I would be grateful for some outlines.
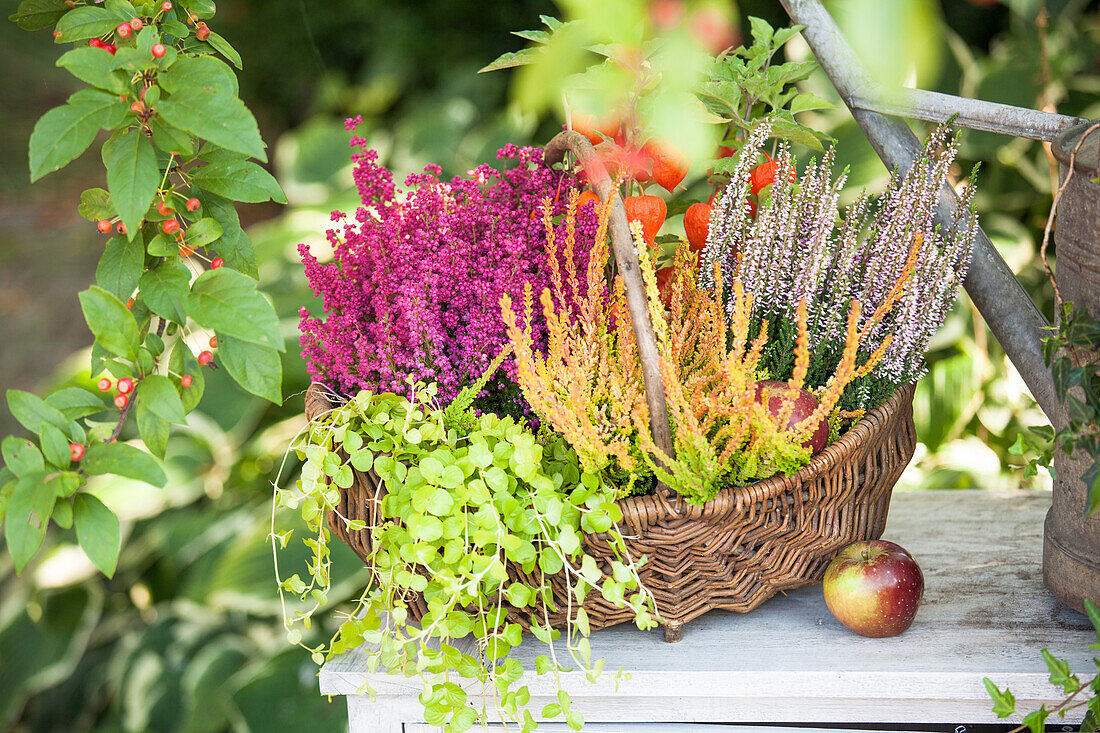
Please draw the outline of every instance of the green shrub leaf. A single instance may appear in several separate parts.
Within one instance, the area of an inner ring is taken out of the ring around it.
[[[186,235],[186,240],[187,244],[195,248],[203,247],[215,241],[221,237],[223,232],[221,225],[214,218],[206,217],[194,222],[188,229]]]
[[[40,430],[40,436],[42,451],[47,461],[54,466],[64,469],[69,467],[71,460],[69,441],[62,431],[48,423],[42,423]]]
[[[0,444],[0,448],[7,468],[15,475],[21,477],[38,474],[44,472],[45,466],[42,454],[33,442],[13,436],[8,436]]]
[[[203,371],[185,341],[181,339],[176,344],[172,351],[169,361],[169,368],[178,375],[191,375],[192,383],[190,387],[181,387],[180,397],[185,413],[189,413],[198,405],[204,391],[204,380]]]
[[[175,260],[166,260],[155,267],[144,272],[139,279],[139,287],[146,304],[153,313],[178,323],[185,323],[186,319],[185,305],[189,292],[189,273],[185,266]]]
[[[87,220],[94,221],[101,219],[110,219],[115,215],[111,206],[108,192],[101,188],[91,188],[81,193],[81,202],[78,208],[78,213]]]
[[[78,295],[86,321],[99,344],[111,353],[131,359],[135,357],[135,351],[140,342],[137,324],[131,311],[127,309],[120,299],[99,286],[93,286]]]
[[[46,397],[45,402],[52,407],[57,408],[68,420],[73,420],[102,411],[106,408],[103,400],[96,394],[85,389],[77,387],[69,387],[53,393]]]
[[[221,268],[216,270],[208,270],[193,283],[187,302],[187,309],[192,318],[202,326],[242,340],[271,347],[279,351],[284,351],[285,347],[273,306],[256,288],[256,282],[242,274],[228,268]]]
[[[238,92],[238,83],[236,75],[225,63],[211,56],[182,56],[170,67],[158,76],[158,82],[167,92],[174,93],[185,88],[200,88],[209,91],[220,91],[236,96]]]
[[[77,78],[103,90],[116,93],[129,93],[130,84],[116,70],[114,56],[102,49],[91,47],[80,47],[67,52],[58,59],[57,66],[65,68]]]
[[[281,404],[282,363],[278,353],[271,347],[238,339],[219,333],[219,353],[220,359],[230,376],[249,392],[277,404]]]
[[[52,26],[71,9],[64,0],[22,0],[15,13],[9,16],[8,20],[17,24],[25,30],[40,30]]]
[[[95,278],[98,285],[122,300],[129,299],[138,285],[144,268],[145,256],[145,243],[139,231],[133,239],[120,235],[111,238],[107,243],[96,269]]]
[[[40,426],[44,423],[51,424],[63,432],[68,430],[69,419],[59,410],[32,393],[20,390],[11,389],[6,392],[7,403],[13,417],[25,428],[35,434],[39,433]]]
[[[232,203],[228,200],[216,195],[204,196],[204,209],[221,223],[223,229],[222,238],[211,245],[223,259],[228,267],[243,273],[254,279],[258,279],[258,268],[253,246],[248,236],[240,226],[239,217]]]
[[[86,454],[81,463],[83,470],[90,475],[115,474],[128,477],[162,488],[167,483],[167,478],[159,464],[147,453],[127,444],[121,443],[94,443],[87,448]]]
[[[151,205],[161,178],[161,173],[156,160],[156,152],[147,137],[137,128],[132,128],[104,146],[103,156],[107,171],[107,182],[112,202],[128,231],[131,240],[140,233],[140,223]]]
[[[58,21],[55,31],[55,43],[65,43],[86,40],[106,34],[115,28],[119,20],[104,8],[92,6],[85,6],[73,10],[67,13]]]
[[[220,164],[209,164],[194,171],[192,178],[195,184],[225,198],[236,201],[257,203],[273,200],[281,204],[287,204],[286,197],[275,178],[261,166],[249,161]]]
[[[148,122],[153,137],[153,141],[158,148],[179,156],[191,156],[195,151],[195,142],[187,133],[168,124],[159,116],[155,116]]]
[[[161,375],[150,375],[141,380],[137,388],[137,397],[140,402],[144,402],[149,411],[172,423],[183,424],[186,419],[184,409],[175,385],[168,377]]]
[[[40,547],[44,537],[55,499],[54,493],[45,488],[45,474],[40,472],[19,477],[7,504],[5,524],[5,538],[17,572],[21,572]]]
[[[119,522],[115,514],[96,497],[86,493],[78,494],[73,503],[73,517],[78,541],[87,556],[102,573],[109,578],[114,574],[120,549],[120,539]]]
[[[238,70],[243,69],[243,65],[242,60],[239,54],[225,38],[215,32],[211,32],[208,39],[208,43],[234,65]]]
[[[255,119],[238,97],[222,91],[210,91],[186,87],[161,102],[157,109],[168,123],[182,130],[207,140],[216,145],[266,161],[266,155]]]
[[[30,138],[29,159],[32,182],[66,165],[85,151],[90,145],[101,128],[112,128],[121,123],[129,109],[125,102],[115,95],[96,90],[83,90],[71,96],[67,103],[49,111],[38,120]]]

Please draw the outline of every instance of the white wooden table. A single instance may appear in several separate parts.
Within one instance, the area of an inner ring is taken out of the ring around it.
[[[1060,701],[1060,689],[1049,684],[1040,650],[1045,647],[1081,674],[1095,669],[1088,645],[1097,640],[1088,619],[1058,602],[1044,589],[1041,578],[1042,525],[1051,498],[1048,492],[943,491],[894,494],[885,536],[910,550],[922,566],[926,584],[924,599],[913,626],[899,637],[868,639],[844,629],[826,609],[819,584],[777,596],[747,615],[715,611],[687,625],[682,642],[667,645],[658,631],[642,632],[626,624],[592,634],[593,656],[607,658],[604,675],[592,685],[579,672],[562,676],[591,733],[694,733],[732,731],[721,723],[849,723],[853,732],[863,723],[916,723],[971,724],[996,722],[981,678],[988,676],[1002,687],[1010,686],[1024,712]],[[322,694],[348,696],[350,733],[426,733],[438,730],[423,723],[419,681],[380,674],[370,679],[378,694],[374,702],[358,694],[367,680],[365,657],[357,650],[327,662],[319,674]],[[556,694],[551,677],[531,674],[528,680],[535,713]],[[532,638],[512,653],[530,670],[545,648]],[[468,683],[470,697],[480,706],[481,683]],[[618,667],[631,674],[629,681],[613,682]],[[1050,730],[1059,730],[1061,721],[1052,718]],[[539,730],[556,731],[558,726],[541,725]],[[732,727],[740,733],[757,727]]]

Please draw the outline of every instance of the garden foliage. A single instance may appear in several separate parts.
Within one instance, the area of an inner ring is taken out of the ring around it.
[[[55,25],[54,42],[74,45],[57,63],[91,86],[40,118],[30,139],[30,169],[32,181],[65,166],[89,147],[101,128],[112,134],[102,147],[107,187],[83,192],[79,211],[107,238],[94,285],[80,294],[81,309],[95,340],[89,369],[103,393],[114,391],[113,405],[102,394],[72,386],[42,398],[28,392],[9,389],[6,399],[14,417],[36,440],[10,436],[1,443],[5,466],[0,471],[0,517],[5,519],[5,539],[19,571],[39,549],[50,522],[74,530],[88,557],[108,576],[114,573],[120,546],[118,518],[95,495],[81,490],[90,475],[119,474],[162,487],[168,479],[154,456],[117,439],[131,413],[148,452],[164,457],[171,424],[182,424],[203,396],[203,368],[214,356],[201,342],[217,343],[218,363],[248,391],[276,402],[281,401],[281,352],[285,348],[273,307],[256,286],[257,269],[251,243],[240,226],[233,202],[287,201],[274,178],[250,158],[267,159],[254,118],[238,97],[236,74],[223,58],[240,67],[240,56],[224,38],[206,26],[215,6],[205,0],[171,2],[41,3],[26,0],[11,18],[30,30]]]

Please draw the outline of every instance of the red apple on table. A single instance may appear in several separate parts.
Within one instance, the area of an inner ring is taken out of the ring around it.
[[[782,411],[789,389],[787,382],[772,380],[758,381],[756,387],[756,399],[764,404],[773,416],[778,416]],[[792,428],[812,415],[819,405],[817,398],[807,390],[801,389],[794,399],[794,405],[787,423],[787,428]],[[816,454],[823,450],[828,439],[829,429],[827,421],[822,418],[808,439],[801,444],[810,449],[811,454]]]
[[[916,614],[924,589],[923,575],[918,564],[909,552],[895,543],[881,540],[858,541],[841,550],[828,566],[823,581],[824,598],[829,609],[840,622],[853,631],[868,637],[886,637],[900,634],[910,627]]]

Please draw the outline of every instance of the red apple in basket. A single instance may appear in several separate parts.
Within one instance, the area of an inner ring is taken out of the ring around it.
[[[913,621],[923,594],[924,582],[920,567],[910,553],[895,543],[881,540],[858,541],[841,550],[828,566],[823,581],[823,592],[827,607],[842,624],[861,635],[878,638],[897,635],[909,628]]]
[[[764,404],[773,416],[777,416],[782,412],[789,386],[786,382],[771,380],[763,380],[756,384],[756,399]],[[787,423],[787,427],[793,427],[811,416],[820,403],[813,394],[803,388],[794,399],[794,405]],[[822,418],[808,439],[803,442],[803,446],[809,448],[812,454],[816,454],[823,450],[828,439],[829,429],[826,419]]]

